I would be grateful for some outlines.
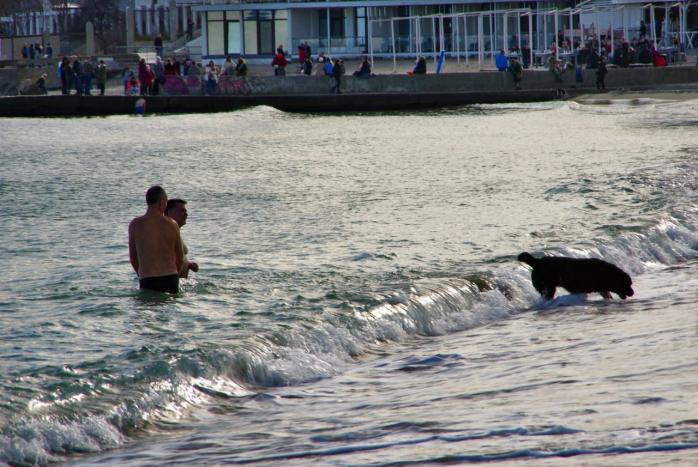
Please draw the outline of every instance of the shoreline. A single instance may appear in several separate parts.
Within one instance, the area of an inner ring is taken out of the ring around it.
[[[381,92],[329,94],[283,94],[192,96],[145,96],[147,114],[174,114],[226,112],[257,106],[268,106],[287,112],[331,113],[354,112],[411,111],[481,104],[525,103],[561,100],[556,88],[513,90],[421,92]],[[40,118],[47,117],[82,117],[135,114],[136,102],[141,96],[77,96],[49,95],[45,96],[16,96],[0,97],[0,117]],[[616,100],[651,99],[677,101],[698,99],[698,83],[694,84],[623,88],[609,88],[604,93],[587,88],[566,88],[562,99],[571,99],[586,104],[609,104]]]

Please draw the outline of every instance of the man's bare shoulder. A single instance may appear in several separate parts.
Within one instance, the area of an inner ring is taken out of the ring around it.
[[[173,228],[177,231],[179,231],[179,227],[176,221],[173,219],[167,216],[163,216],[163,221],[168,227],[169,228]]]
[[[143,224],[145,220],[145,216],[139,216],[132,219],[129,224],[129,230],[135,229],[136,228]]]

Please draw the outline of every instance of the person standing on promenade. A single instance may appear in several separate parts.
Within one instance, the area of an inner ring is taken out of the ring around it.
[[[174,199],[169,199],[166,206],[165,215],[175,220],[175,221],[181,229],[186,223],[188,215],[186,207],[187,201],[176,198]],[[187,278],[190,270],[193,272],[198,272],[199,268],[198,264],[195,262],[188,261],[188,249],[184,241],[182,239],[183,255],[183,262],[179,272],[179,278]]]
[[[107,70],[106,65],[104,60],[100,60],[96,68],[95,73],[95,77],[97,85],[100,92],[99,96],[105,96],[105,91],[107,79]]]
[[[168,58],[165,63],[164,66],[164,75],[167,76],[178,76],[177,70],[176,69],[172,58]]]
[[[81,81],[81,87],[84,95],[91,95],[92,84],[92,80],[94,73],[94,67],[92,61],[89,57],[86,57],[82,64],[82,68],[80,77]]]
[[[274,68],[275,76],[285,76],[285,70],[288,63],[281,46],[277,47],[277,53],[274,57],[271,64]]]
[[[147,77],[148,79],[148,70],[147,65],[144,58],[140,58],[138,65],[138,80],[140,83],[140,95],[148,95]]]
[[[152,95],[160,95],[160,86],[165,83],[165,67],[160,56],[156,57],[156,62],[152,66],[151,70],[154,76],[152,87]]]
[[[556,83],[559,84],[563,83],[562,76],[562,70],[559,62],[557,58],[554,54],[551,54],[548,60],[548,68],[550,72],[553,76]]]
[[[304,65],[306,57],[308,57],[307,50],[303,42],[301,42],[298,47],[298,56],[299,68],[298,72],[299,74],[304,72]]]
[[[81,75],[82,77],[82,69],[81,65],[77,56],[73,56],[72,69],[73,74],[74,78],[74,84],[76,91],[76,95],[82,95],[83,93]]]
[[[333,61],[328,57],[327,57],[323,66],[323,74],[330,77],[332,76],[333,66]]]
[[[521,65],[518,60],[518,56],[512,56],[511,61],[508,67],[508,71],[512,74],[515,87],[517,90],[521,89],[520,84],[522,77],[523,73],[523,69]]]
[[[156,54],[156,58],[157,57],[163,58],[163,39],[161,34],[159,34],[155,37],[154,42],[154,46]]]
[[[596,73],[597,80],[596,81],[597,90],[605,90],[605,77],[608,71],[607,70],[606,63],[604,57],[601,57],[599,60],[598,67]]]
[[[59,76],[61,83],[61,91],[62,95],[69,95],[72,87],[72,78],[73,74],[69,59],[65,55],[61,61],[58,68],[59,72]]]
[[[345,73],[345,69],[343,63],[341,59],[335,59],[334,64],[332,71],[332,76],[335,80],[336,84],[329,90],[334,93],[335,89],[337,94],[341,94],[341,76]]]
[[[508,62],[506,54],[504,50],[505,49],[500,49],[500,51],[495,57],[495,64],[498,71],[506,71],[508,66]]]
[[[134,218],[130,223],[128,228],[129,240],[129,256],[130,262],[139,279],[139,288],[172,293],[177,293],[179,289],[179,272],[182,267],[184,259],[183,248],[179,228],[175,220],[164,215],[167,204],[167,196],[165,190],[157,185],[149,188],[146,193],[147,209],[144,215]]]

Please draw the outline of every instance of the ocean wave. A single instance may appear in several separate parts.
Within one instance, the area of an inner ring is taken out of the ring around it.
[[[321,458],[351,453],[388,449],[403,446],[426,444],[433,442],[443,442],[450,443],[501,437],[530,436],[553,436],[579,433],[582,431],[562,426],[552,426],[548,427],[515,427],[490,430],[476,431],[458,434],[441,435],[443,434],[379,443],[365,444],[357,444],[331,448],[284,453],[241,460],[237,463],[251,463],[300,459]],[[318,441],[333,442],[337,440],[332,436]]]
[[[56,462],[73,453],[96,452],[121,446],[129,440],[132,433],[173,423],[188,416],[189,411],[221,398],[249,397],[268,388],[296,385],[340,374],[358,358],[387,342],[400,342],[415,336],[435,336],[474,328],[509,318],[541,304],[542,300],[531,284],[528,269],[516,262],[513,253],[510,259],[483,263],[485,271],[472,271],[451,277],[414,280],[402,289],[381,292],[340,293],[324,298],[326,302],[341,302],[341,306],[327,307],[320,313],[280,323],[276,327],[250,336],[239,344],[195,346],[188,350],[151,346],[119,357],[122,366],[127,363],[133,367],[118,369],[119,361],[101,362],[99,368],[111,368],[115,376],[80,370],[78,385],[53,400],[37,397],[0,432],[0,461],[18,465]],[[698,238],[695,211],[688,210],[665,217],[645,231],[624,231],[613,239],[590,247],[568,247],[544,252],[550,254],[602,258],[617,264],[634,275],[678,264],[698,258]],[[421,371],[440,366],[459,365],[459,356],[455,354],[404,360],[394,371]],[[519,456],[536,457],[538,453],[526,451]]]

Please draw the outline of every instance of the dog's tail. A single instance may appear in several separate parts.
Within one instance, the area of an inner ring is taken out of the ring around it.
[[[520,261],[523,262],[533,267],[537,262],[538,260],[532,256],[532,255],[527,252],[522,252],[524,253],[519,254],[517,258],[519,262]]]

